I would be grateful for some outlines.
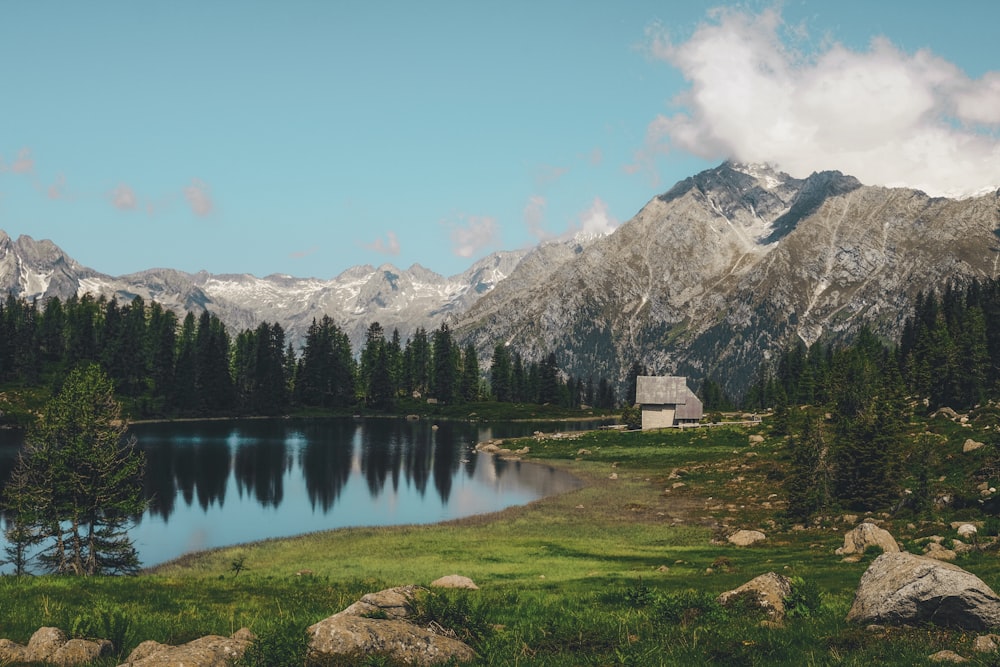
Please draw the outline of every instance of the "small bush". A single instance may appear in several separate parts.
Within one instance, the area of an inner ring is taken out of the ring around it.
[[[654,605],[654,616],[660,620],[668,623],[685,625],[710,623],[724,620],[727,616],[726,611],[711,594],[699,591],[689,590],[684,592],[659,596]]]
[[[310,639],[302,624],[295,619],[288,619],[268,626],[262,629],[237,663],[238,667],[300,667],[305,664]]]
[[[123,654],[127,639],[131,626],[130,615],[120,607],[104,600],[100,600],[90,609],[76,616],[71,623],[69,634],[72,638],[91,639],[107,639],[112,643],[116,655]]]
[[[807,581],[800,577],[792,577],[791,582],[791,592],[785,600],[786,614],[790,617],[800,617],[805,618],[814,617],[820,610],[822,603],[822,593],[815,581]]]
[[[622,596],[622,601],[628,606],[634,608],[640,608],[645,607],[653,603],[657,598],[655,591],[646,584],[639,582],[638,584],[626,588]]]
[[[983,525],[982,533],[987,536],[995,536],[1000,535],[1000,517],[996,516],[989,516],[985,518]]]
[[[493,631],[488,611],[479,596],[473,602],[473,596],[467,591],[455,590],[430,593],[422,596],[416,601],[417,613],[417,624],[424,625],[434,623],[454,632],[458,638],[464,641],[479,641],[489,636]]]

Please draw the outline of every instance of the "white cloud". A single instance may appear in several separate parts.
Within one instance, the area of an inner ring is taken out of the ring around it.
[[[545,230],[545,214],[547,205],[547,201],[545,197],[540,195],[533,195],[529,199],[524,208],[523,213],[523,218],[530,234],[539,240],[551,237],[550,233]]]
[[[459,257],[468,258],[473,256],[482,249],[497,243],[499,235],[499,228],[495,218],[488,216],[463,216],[464,224],[450,223],[451,229],[452,252]]]
[[[397,236],[394,231],[388,231],[386,237],[386,241],[378,237],[373,243],[363,246],[369,249],[382,254],[386,254],[395,256],[399,254],[400,250],[400,245]]]
[[[607,204],[600,198],[596,196],[590,206],[578,215],[576,224],[570,228],[569,234],[582,233],[589,235],[604,234],[609,234],[619,225],[619,221],[609,214]]]
[[[134,210],[137,206],[137,199],[135,193],[131,187],[123,183],[117,186],[110,194],[110,198],[112,205],[120,210]]]
[[[184,188],[184,195],[192,211],[199,216],[207,216],[213,211],[214,205],[208,185],[199,179],[195,178],[190,185]]]
[[[726,157],[748,162],[770,162],[799,177],[818,170],[836,169],[859,178],[864,183],[919,188],[931,194],[968,194],[1000,186],[1000,72],[991,72],[974,81],[953,64],[924,49],[909,55],[882,37],[873,39],[867,51],[854,51],[836,43],[826,43],[817,53],[803,54],[788,44],[803,41],[801,26],[786,27],[777,11],[769,10],[756,15],[726,8],[712,13],[686,42],[675,44],[660,31],[650,35],[649,52],[679,69],[691,85],[675,102],[684,111],[658,117],[649,124],[645,144],[627,170],[651,169],[656,156],[674,148],[712,159]]]

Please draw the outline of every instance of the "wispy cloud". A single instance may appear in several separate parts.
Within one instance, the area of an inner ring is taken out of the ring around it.
[[[35,165],[30,149],[26,148],[22,148],[13,162],[5,168],[14,173],[33,173]]]
[[[570,171],[569,167],[565,167],[549,165],[542,165],[536,169],[534,180],[536,190],[543,190],[558,182],[560,179]]]
[[[128,184],[120,183],[109,195],[109,199],[114,207],[120,210],[133,210],[137,208],[138,202],[134,191]]]
[[[524,208],[523,213],[523,218],[530,234],[538,239],[544,239],[552,236],[545,228],[545,216],[547,204],[546,197],[539,195],[533,195],[529,199]]]
[[[306,257],[310,256],[318,252],[318,246],[313,246],[305,250],[299,251],[295,251],[288,254],[291,259],[302,259]]]
[[[495,218],[488,216],[462,216],[462,221],[458,223],[444,223],[451,228],[450,237],[452,244],[452,253],[460,257],[468,258],[473,256],[482,249],[496,244],[499,239],[499,228]]]
[[[206,216],[213,212],[214,206],[210,189],[207,184],[199,179],[194,178],[189,186],[185,187],[183,193],[193,213],[199,216]]]
[[[373,242],[369,244],[365,244],[365,248],[382,254],[386,254],[395,256],[399,254],[400,250],[400,245],[396,233],[392,231],[388,231],[385,240],[378,238]]]
[[[691,85],[675,102],[683,110],[672,115],[661,115],[649,124],[645,144],[628,170],[653,169],[656,156],[668,150],[682,150],[706,158],[726,157],[748,162],[771,162],[798,176],[818,170],[838,169],[871,184],[900,185],[922,189],[931,194],[965,194],[1000,186],[1000,72],[990,72],[978,79],[972,79],[953,64],[926,50],[907,54],[882,37],[874,38],[866,51],[856,51],[825,39],[820,50],[803,54],[794,45],[807,42],[802,26],[787,26],[776,9],[753,14],[733,9],[714,10],[689,39],[677,44],[661,30],[653,29],[648,45],[650,54],[676,67]]]
[[[50,184],[46,189],[46,194],[49,199],[54,200],[61,200],[67,198],[65,175],[59,174],[53,183]]]

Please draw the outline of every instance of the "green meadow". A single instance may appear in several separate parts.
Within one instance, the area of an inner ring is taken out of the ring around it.
[[[1000,663],[996,657],[977,656],[970,650],[974,634],[933,628],[864,628],[844,622],[857,582],[874,553],[859,563],[844,563],[834,553],[853,521],[841,515],[824,516],[810,526],[796,526],[783,518],[784,441],[758,429],[733,426],[647,433],[598,431],[573,436],[532,438],[510,444],[532,448],[527,458],[568,469],[586,482],[579,490],[500,512],[437,525],[348,529],[238,546],[192,555],[132,577],[63,578],[47,576],[0,579],[2,636],[24,643],[39,626],[54,625],[72,634],[112,638],[121,651],[101,664],[114,665],[146,638],[175,645],[206,634],[229,634],[246,625],[260,637],[256,664],[301,664],[301,634],[307,626],[342,609],[368,591],[407,584],[426,585],[440,576],[456,573],[472,577],[480,591],[429,591],[419,603],[422,617],[453,629],[478,652],[480,665],[910,665],[927,663],[927,655],[950,648],[983,665]],[[770,570],[796,580],[792,611],[782,625],[769,624],[752,605],[718,606],[714,597]],[[935,533],[953,537],[948,520],[976,518],[971,511],[942,510],[936,515],[887,517],[884,524],[905,548],[917,549],[915,539]],[[942,486],[966,484],[962,466],[974,466],[973,453],[961,458],[961,441],[971,433],[949,422],[931,425],[946,436],[949,455],[941,459],[952,473],[935,477]],[[1000,580],[996,550],[960,556],[957,564],[977,574],[996,590]],[[769,537],[761,546],[735,547],[724,536],[739,528],[762,530]],[[363,664],[390,665],[382,656],[368,656]],[[765,434],[765,442],[751,446],[749,434]]]

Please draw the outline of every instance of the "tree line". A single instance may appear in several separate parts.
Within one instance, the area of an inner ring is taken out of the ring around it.
[[[42,304],[9,295],[0,305],[0,384],[58,388],[71,369],[96,362],[112,381],[126,411],[134,417],[171,417],[227,415],[278,415],[293,409],[391,409],[401,397],[430,398],[449,404],[482,400],[612,408],[618,403],[612,384],[605,379],[563,377],[552,353],[539,362],[528,362],[502,344],[497,346],[487,375],[482,372],[475,347],[458,345],[446,323],[431,332],[419,327],[404,344],[397,329],[388,334],[377,321],[369,326],[360,352],[356,356],[347,334],[327,315],[312,321],[298,351],[279,324],[266,322],[232,336],[216,314],[187,312],[183,318],[154,301],[147,304],[140,296],[120,305],[117,299],[86,294],[65,299],[51,297]]]
[[[930,413],[944,406],[965,411],[1000,397],[1000,281],[972,282],[963,286],[950,285],[939,293],[919,293],[898,342],[881,341],[869,328],[863,328],[849,344],[797,343],[784,351],[745,397],[744,406],[751,409],[774,408],[772,424],[775,434],[786,435],[789,472],[785,480],[791,517],[802,520],[832,508],[922,512],[930,502],[929,472],[941,437],[928,432],[910,438],[905,431],[914,412]],[[901,493],[904,483],[911,493]]]

